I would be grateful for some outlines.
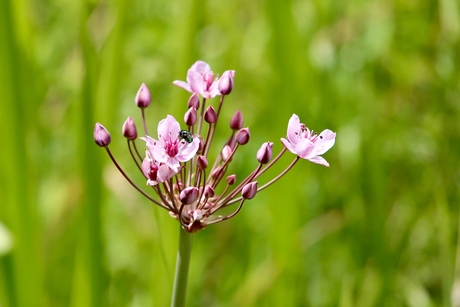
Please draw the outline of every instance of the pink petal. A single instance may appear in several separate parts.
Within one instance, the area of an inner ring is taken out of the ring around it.
[[[295,147],[287,140],[283,138],[280,139],[283,144],[291,153],[296,154],[297,154],[295,150]]]
[[[312,153],[312,155],[316,156],[317,155],[321,155],[328,151],[335,143],[335,141],[336,133],[335,133],[328,129],[325,130],[319,134],[315,142],[314,143],[314,147],[315,147]]]
[[[157,175],[157,178],[158,182],[164,182],[170,178],[175,173],[172,173],[172,170],[166,165],[161,165],[159,168]]]
[[[329,164],[323,157],[319,156],[314,156],[316,157],[308,158],[308,160],[314,163],[320,164],[325,166],[328,167],[329,167]]]
[[[295,150],[298,156],[304,159],[306,159],[312,157],[311,153],[314,149],[314,144],[309,140],[305,138],[304,138],[300,140],[295,147]]]
[[[178,137],[180,130],[180,124],[176,121],[174,117],[170,115],[168,115],[166,119],[161,120],[158,125],[158,136],[160,141],[165,141],[174,142]]]
[[[178,173],[179,171],[180,166],[180,162],[174,157],[175,158],[169,158],[165,163],[174,173]]]
[[[175,158],[179,161],[182,162],[186,162],[190,160],[195,155],[199,148],[200,141],[199,138],[194,138],[192,143],[183,143],[179,144],[179,151]]]
[[[301,131],[300,121],[299,117],[295,114],[293,114],[290,119],[288,123],[287,136],[287,138],[291,144],[295,146],[297,144]]]
[[[203,74],[211,71],[210,65],[203,61],[196,61],[192,66],[190,69],[190,70],[195,71],[201,74]]]
[[[203,76],[199,73],[195,71],[191,70],[189,70],[187,74],[187,81],[192,91],[193,92],[202,94],[204,86],[204,83]]]
[[[173,82],[173,84],[184,89],[189,92],[193,92],[192,89],[191,89],[189,84],[183,81],[177,80]]]

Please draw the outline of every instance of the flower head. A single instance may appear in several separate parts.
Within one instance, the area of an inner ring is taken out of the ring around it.
[[[215,77],[208,64],[198,60],[187,72],[187,82],[174,80],[174,84],[192,93],[184,117],[187,130],[181,130],[180,125],[173,116],[168,115],[158,123],[156,139],[148,135],[144,109],[151,103],[151,97],[148,89],[143,83],[137,94],[135,100],[142,113],[142,120],[145,136],[140,138],[145,144],[145,158],[140,155],[136,144],[138,133],[132,117],[128,117],[123,126],[122,133],[128,140],[128,149],[137,167],[147,179],[147,185],[153,187],[150,191],[157,195],[152,196],[133,182],[115,159],[108,146],[111,140],[110,135],[104,127],[97,122],[94,131],[94,139],[97,145],[104,147],[117,168],[132,186],[152,202],[169,212],[171,216],[179,221],[183,229],[194,233],[209,225],[228,220],[237,214],[245,202],[255,197],[258,192],[273,184],[282,177],[302,158],[322,165],[329,166],[328,162],[320,156],[334,145],[336,133],[326,129],[318,135],[301,123],[298,116],[293,114],[288,124],[287,137],[280,139],[285,147],[273,158],[273,143],[269,141],[262,144],[255,157],[259,163],[254,170],[242,176],[234,172],[234,164],[241,146],[247,144],[251,137],[249,128],[243,128],[243,116],[239,110],[234,114],[227,129],[228,138],[223,147],[213,148],[213,141],[224,101],[224,96],[230,94],[233,89],[235,70],[226,70],[219,79]],[[259,186],[258,178],[276,163],[288,150],[298,156],[279,174]],[[222,94],[218,107],[206,106],[206,99],[215,97]],[[238,202],[235,210],[230,211],[226,208]],[[214,161],[209,160],[213,153],[219,153]],[[225,214],[220,214],[223,208]],[[199,95],[203,97],[201,101]]]
[[[206,62],[200,61],[196,61],[192,66],[187,73],[187,82],[177,80],[172,83],[186,90],[191,93],[201,94],[200,95],[205,98],[212,98],[222,94],[219,90],[219,78],[214,79],[214,74],[211,70],[210,66]],[[234,71],[225,71],[223,75],[225,78],[225,89],[229,94],[230,83],[233,84]]]
[[[149,136],[142,138],[146,143],[148,150],[155,161],[166,164],[168,167],[176,173],[179,172],[180,162],[187,162],[195,155],[198,150],[200,141],[198,137],[194,137],[192,142],[189,142],[180,138],[179,135],[181,130],[179,124],[172,115],[168,115],[165,119],[161,120],[158,125],[158,141]]]
[[[293,114],[288,123],[287,135],[287,139],[281,137],[281,141],[288,150],[302,158],[318,164],[324,165],[328,167],[329,163],[324,158],[320,156],[329,150],[334,145],[336,133],[335,133],[328,129],[322,131],[319,135],[310,130],[302,123],[297,115]]]

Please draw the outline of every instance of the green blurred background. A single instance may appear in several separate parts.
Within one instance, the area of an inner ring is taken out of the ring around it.
[[[140,127],[140,114],[133,101],[141,82],[148,84],[154,100],[147,111],[151,134],[155,133],[157,122],[169,113],[181,120],[189,94],[171,84],[173,80],[185,80],[186,71],[198,58],[209,63],[216,74],[228,69],[236,70],[235,88],[226,102],[215,145],[225,143],[230,116],[239,108],[252,135],[251,142],[239,152],[232,165],[239,175],[248,174],[256,165],[255,152],[263,141],[273,140],[275,154],[282,148],[279,138],[285,135],[288,118],[296,112],[304,123],[319,132],[327,127],[337,132],[337,143],[325,156],[332,166],[327,168],[301,160],[286,177],[251,200],[235,218],[199,232],[194,239],[187,306],[460,306],[459,204],[460,102],[460,4],[455,0],[423,1],[409,0],[343,1],[327,0],[205,1],[133,0],[82,1],[62,0],[0,0],[0,128],[3,132],[0,158],[0,306],[169,306],[178,236],[178,223],[135,192],[114,168],[104,150],[94,144],[92,133],[95,122],[100,121],[112,132],[112,152],[141,186],[144,181],[130,160],[120,128],[128,115],[132,116]],[[271,174],[281,171],[294,157],[288,156]]]

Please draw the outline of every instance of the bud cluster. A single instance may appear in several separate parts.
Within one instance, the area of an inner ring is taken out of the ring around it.
[[[135,103],[141,110],[145,136],[139,138],[136,126],[132,118],[128,117],[122,128],[122,134],[126,138],[129,151],[137,167],[146,178],[146,185],[153,190],[153,196],[145,191],[132,181],[117,162],[109,148],[111,140],[110,134],[101,124],[97,123],[94,130],[94,139],[97,145],[105,148],[116,167],[133,187],[155,204],[169,211],[170,215],[179,221],[183,228],[190,232],[195,232],[204,228],[208,225],[226,220],[236,215],[246,201],[255,197],[257,192],[271,185],[289,171],[299,159],[306,159],[312,162],[329,166],[326,160],[320,156],[333,146],[335,141],[335,133],[327,129],[318,135],[309,130],[294,113],[289,121],[286,139],[281,137],[284,147],[273,160],[273,142],[264,142],[255,155],[258,165],[251,173],[242,178],[231,172],[230,165],[240,147],[247,144],[251,137],[249,128],[243,126],[243,115],[237,110],[231,119],[228,139],[213,163],[209,163],[208,158],[217,125],[225,97],[233,91],[235,71],[231,70],[226,71],[219,77],[215,77],[208,64],[198,60],[187,72],[187,82],[174,80],[173,84],[182,88],[191,93],[184,116],[185,129],[181,128],[179,123],[173,116],[169,115],[158,123],[156,138],[148,134],[144,111],[151,103],[151,95],[146,85],[142,84],[135,98]],[[278,160],[287,150],[296,155],[293,161],[284,171],[260,187],[257,179]],[[218,211],[238,202],[236,209],[228,215],[219,215]],[[220,97],[217,107],[206,106],[208,98]],[[139,139],[145,148],[145,153],[141,154],[136,143]]]

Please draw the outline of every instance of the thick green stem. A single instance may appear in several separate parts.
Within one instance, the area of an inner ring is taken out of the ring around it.
[[[176,268],[174,282],[173,294],[172,296],[171,307],[181,307],[185,306],[187,285],[189,267],[193,243],[193,239],[194,235],[181,228],[180,227],[179,244],[176,263]]]

